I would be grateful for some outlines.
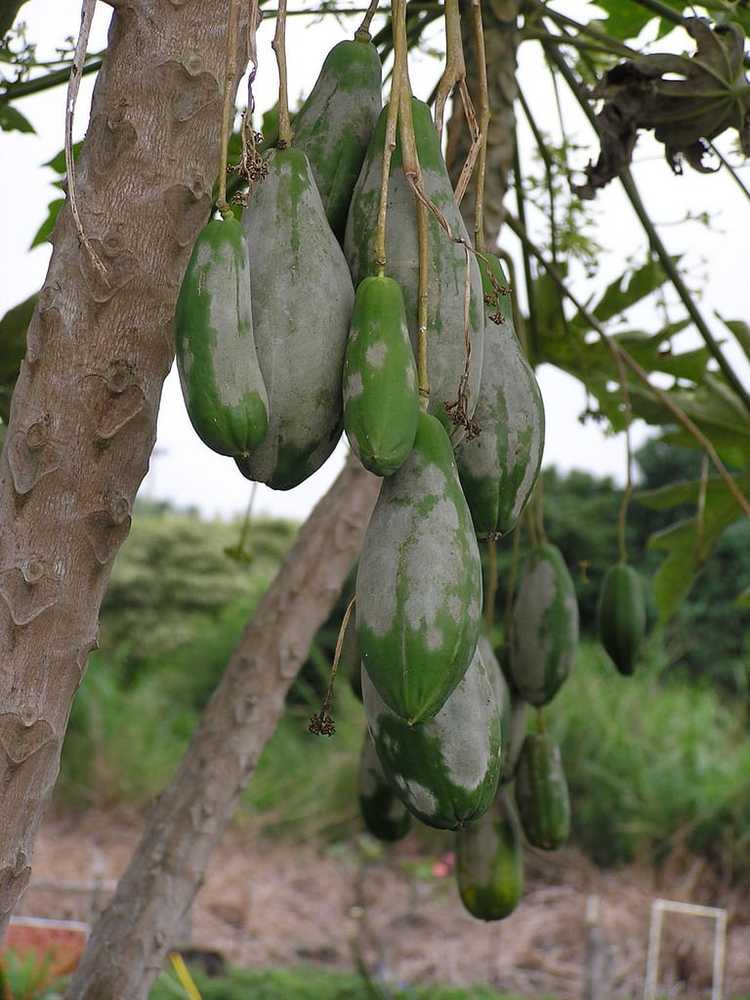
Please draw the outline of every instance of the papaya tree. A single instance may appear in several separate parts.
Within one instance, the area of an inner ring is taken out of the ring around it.
[[[711,20],[687,16],[680,0],[599,0],[605,18],[585,24],[539,0],[446,1],[445,5],[396,2],[372,40],[384,61],[393,57],[390,112],[383,112],[377,178],[357,220],[377,206],[365,228],[373,237],[364,254],[382,276],[390,254],[385,211],[391,177],[416,218],[404,298],[422,410],[411,441],[471,442],[479,379],[481,307],[505,321],[512,312],[529,366],[549,363],[581,380],[591,398],[592,415],[620,433],[637,417],[707,456],[702,477],[643,499],[664,508],[695,502],[695,517],[667,528],[653,543],[667,554],[655,584],[661,612],[669,615],[726,526],[750,512],[746,495],[750,397],[645,210],[629,164],[640,131],[653,130],[672,168],[706,169],[705,153],[720,134],[736,131],[743,155],[749,147],[745,41],[750,15],[728,0],[705,3]],[[85,32],[95,4],[86,0],[81,40],[71,60],[43,76],[23,75],[0,90],[0,125],[21,128],[14,100],[70,75],[68,121],[81,73],[98,71],[88,134],[76,159],[68,143],[65,167],[68,195],[55,214],[49,271],[39,295],[5,317],[0,328],[0,411],[5,427],[0,473],[0,641],[4,666],[0,687],[0,900],[3,925],[29,880],[34,836],[55,779],[70,706],[84,673],[113,559],[128,532],[135,494],[149,465],[162,383],[174,359],[174,315],[192,251],[212,212],[216,175],[224,226],[231,221],[226,189],[227,114],[255,43],[257,5],[215,0],[200,4],[114,0],[108,45],[101,58],[86,57]],[[281,713],[285,694],[361,548],[379,481],[352,460],[310,519],[245,631],[174,779],[150,812],[143,838],[111,903],[98,922],[69,991],[70,998],[144,997],[200,884],[206,864]],[[564,254],[580,252],[577,231],[585,201],[608,183],[620,183],[650,243],[648,260],[585,304],[569,276]],[[592,161],[575,184],[568,145],[552,148],[544,115],[527,100],[516,64],[521,45],[537,46],[558,87],[568,89],[592,123]],[[450,329],[460,331],[456,396],[429,393],[440,364],[428,370],[430,312],[430,241],[454,255],[453,271],[467,276]],[[269,168],[283,190],[283,162],[297,179],[283,197],[312,188],[294,142],[286,95],[282,1],[275,40],[281,82],[277,147],[261,165],[252,128],[243,127],[240,163],[252,187]],[[411,100],[407,52],[444,15],[447,58],[433,95],[436,129],[432,142],[423,106]],[[654,330],[616,331],[613,321],[669,283],[682,303],[685,317]],[[473,259],[512,234],[524,281],[482,283]],[[285,488],[297,477],[300,454],[255,463],[244,444],[234,456],[244,474]],[[536,187],[528,185],[515,136],[516,116],[525,116],[544,168]],[[462,667],[428,703],[436,724],[473,661],[476,633],[462,643]],[[679,57],[653,48],[674,25],[686,28],[693,48]],[[454,95],[445,156],[457,199],[445,194],[440,135],[450,95]],[[329,190],[314,208],[341,236],[341,206]],[[252,291],[259,304],[268,288],[283,294],[283,264],[276,263]],[[271,426],[276,398],[287,412],[308,387],[302,383],[283,399],[265,374]],[[532,198],[544,198],[547,231],[537,236],[529,224]],[[676,339],[688,326],[704,340],[700,350],[678,350]],[[747,324],[730,317],[727,331],[749,352]],[[304,443],[305,458],[325,459],[330,439]],[[629,45],[650,25],[658,39],[646,52]],[[377,5],[374,1],[356,35],[367,42]],[[527,530],[545,540],[536,500]],[[405,463],[444,448],[416,443]],[[269,218],[251,192],[247,219]],[[346,427],[358,442],[356,420],[377,420],[373,406]],[[361,260],[349,249],[350,270],[367,281]],[[356,399],[361,388],[355,371],[343,398]],[[404,345],[400,306],[389,313]],[[325,148],[326,136],[314,134],[307,150]],[[478,561],[466,550],[467,579]],[[335,366],[345,366],[342,338]]]

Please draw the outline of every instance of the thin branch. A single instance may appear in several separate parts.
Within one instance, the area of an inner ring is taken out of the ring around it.
[[[647,373],[642,367],[624,348],[612,341],[610,349],[614,349],[622,358],[624,362],[652,394],[689,434],[693,437],[708,455],[725,484],[745,514],[750,517],[750,503],[741,491],[719,456],[713,444],[685,412],[672,400],[668,394],[651,383]],[[568,298],[591,328],[598,333],[605,345],[609,340],[608,335],[599,321],[570,290],[556,267],[547,260],[542,252],[530,239],[521,223],[509,214],[506,221],[528,250],[541,264],[557,286],[560,292]]]
[[[522,243],[523,262],[530,331],[534,346],[538,341],[539,337],[534,296],[534,284],[529,254],[526,248]],[[516,134],[514,142],[514,158],[513,162],[514,180],[517,208],[520,221],[525,230],[526,226],[525,199],[523,190],[518,139]],[[527,355],[530,347],[527,341]]]
[[[486,59],[486,54],[481,5],[481,0],[471,0],[471,14],[478,75],[479,105],[479,149],[475,187],[474,226],[474,246],[477,251],[483,251],[485,247],[484,204],[488,134],[491,117]]]
[[[381,276],[385,274],[386,258],[386,225],[388,193],[392,155],[396,147],[396,140],[402,78],[400,74],[394,74],[392,78],[387,117],[381,173],[381,185],[375,243],[375,262],[377,273]]]
[[[0,95],[0,106],[13,100],[39,93],[70,81],[70,65],[60,69],[29,80],[7,83]],[[80,68],[80,76],[88,75],[97,71],[101,67],[103,60],[99,53],[94,56],[87,56],[88,61]]]
[[[445,104],[454,88],[461,80],[465,80],[466,70],[462,43],[460,10],[458,0],[445,0],[445,19],[446,59],[444,71],[437,86],[434,111],[435,126],[439,136],[442,136]]]
[[[80,85],[81,71],[86,58],[86,51],[97,0],[83,0],[80,29],[71,66],[66,101],[65,124],[65,156],[69,203],[79,241],[88,253],[95,267],[100,273],[107,284],[107,269],[91,244],[84,230],[78,209],[76,195],[75,168],[73,156],[73,140],[72,136],[75,110]]]
[[[746,197],[750,200],[750,191],[743,182],[737,171],[714,143],[710,141],[709,146],[725,168],[729,171],[730,175]]]
[[[220,212],[225,219],[232,216],[232,210],[227,201],[227,180],[228,146],[232,130],[234,105],[234,85],[237,69],[237,44],[240,12],[239,0],[230,0],[227,31],[225,72],[220,142],[219,184],[217,203]]]
[[[732,368],[695,303],[676,266],[649,217],[629,168],[624,168],[619,175],[621,183],[660,263],[676,290],[692,321],[727,380],[750,414],[750,395]],[[566,61],[558,51],[545,45],[545,53],[555,64],[597,132],[596,119],[585,94]]]

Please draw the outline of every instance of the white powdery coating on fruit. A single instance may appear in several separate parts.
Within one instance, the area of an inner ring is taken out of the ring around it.
[[[360,372],[355,372],[348,375],[344,384],[343,397],[345,404],[357,398],[363,394],[363,380]]]
[[[415,811],[427,817],[435,817],[438,813],[438,802],[434,794],[427,788],[416,781],[405,779],[401,776],[396,776],[394,780]]]
[[[413,452],[399,472],[385,481],[367,532],[357,582],[357,622],[366,625],[378,638],[387,635],[394,627],[397,611],[396,573],[407,595],[402,611],[406,626],[415,632],[424,628],[435,642],[438,614],[446,608],[446,600],[453,587],[457,568],[462,565],[462,553],[457,539],[460,523],[455,505],[445,497],[446,476],[434,462],[420,467],[421,458]],[[427,514],[420,513],[417,506],[427,498],[433,498],[433,506]]]
[[[546,646],[543,625],[545,614],[556,598],[557,582],[554,566],[546,559],[540,559],[530,572],[525,573],[521,581],[513,610],[513,621],[510,660],[513,677],[522,695],[528,700],[541,699],[544,694],[545,682]]]
[[[453,785],[469,792],[475,791],[483,784],[496,761],[497,748],[492,737],[493,732],[499,732],[498,708],[485,666],[477,649],[465,676],[436,717],[426,726],[433,727],[438,738],[446,774]]]
[[[366,361],[368,365],[377,370],[383,369],[387,353],[387,347],[384,342],[380,341],[369,346],[366,351]]]
[[[410,390],[414,390],[416,383],[416,370],[413,364],[409,363],[406,368],[406,379],[407,385]]]

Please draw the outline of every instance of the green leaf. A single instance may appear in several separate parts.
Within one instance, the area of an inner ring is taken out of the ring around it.
[[[691,588],[696,575],[708,557],[724,530],[741,516],[742,512],[736,500],[723,485],[719,489],[712,483],[712,488],[707,490],[702,525],[700,525],[697,517],[682,521],[652,536],[648,547],[666,552],[666,557],[654,577],[653,587],[660,618],[664,623],[672,616]],[[746,492],[750,477],[746,474],[740,481]],[[671,498],[680,493],[679,489]]]
[[[750,325],[746,322],[742,320],[729,320],[720,315],[717,310],[715,314],[725,325],[736,338],[748,358],[750,358]]]
[[[639,268],[632,272],[626,281],[627,273],[621,276],[609,285],[593,312],[599,322],[605,322],[632,307],[667,282],[667,276],[660,264],[655,260],[649,260]],[[675,263],[679,261],[679,257],[673,257]]]
[[[631,39],[637,37],[649,21],[656,17],[652,12],[634,3],[624,3],[620,0],[597,0],[596,5],[607,13],[607,20],[601,23],[601,27],[611,37],[621,40]]]
[[[0,105],[0,130],[9,132],[14,131],[25,133],[35,133],[35,129],[25,116],[20,113],[17,109],[10,105]]]
[[[37,231],[28,249],[32,249],[41,244],[49,240],[60,210],[65,200],[64,198],[58,198],[49,203],[47,216]]]
[[[20,365],[26,350],[26,333],[39,295],[34,294],[26,300],[8,311],[0,320],[0,384],[14,383],[20,369]]]

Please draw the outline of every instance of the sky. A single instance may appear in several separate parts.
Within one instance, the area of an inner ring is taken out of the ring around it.
[[[648,135],[637,144],[634,170],[643,197],[671,253],[682,254],[696,286],[703,286],[702,310],[720,340],[729,336],[714,314],[750,320],[747,269],[750,247],[750,202],[743,197],[726,171],[708,176],[689,172],[674,178],[663,158],[660,146]],[[46,214],[46,205],[60,193],[50,185],[55,176],[41,165],[64,146],[64,86],[18,101],[19,110],[33,123],[37,134],[1,133],[2,225],[0,232],[0,315],[39,288],[44,280],[51,249],[48,244],[28,252],[33,237]],[[157,443],[140,496],[199,508],[205,516],[231,517],[245,510],[251,487],[231,460],[211,453],[194,434],[185,411],[175,370],[166,380],[159,417]],[[623,436],[606,436],[598,425],[578,422],[586,403],[580,383],[547,365],[537,371],[548,419],[544,464],[564,470],[581,469],[625,480],[625,444]],[[647,242],[620,188],[613,183],[595,201],[596,237],[604,248],[592,281],[580,280],[577,290],[584,300],[622,273],[628,260],[644,262]],[[333,44],[353,33],[359,18],[314,20],[309,17],[289,17],[287,32],[290,102],[294,106],[312,87],[324,55]],[[321,470],[294,491],[279,492],[260,486],[256,496],[254,512],[302,520],[334,480],[346,456],[343,442]],[[39,60],[77,32],[81,16],[79,0],[34,0],[21,9],[29,37],[37,43]],[[549,78],[533,43],[521,47],[519,77],[526,97],[546,131],[555,133],[557,114]],[[271,47],[273,20],[262,23],[258,38],[260,64],[254,88],[258,110],[265,110],[276,101],[277,75]],[[568,128],[584,146],[575,156],[581,169],[598,151],[577,107],[563,93],[563,110]],[[418,53],[411,66],[414,94],[426,99],[441,71],[438,60]],[[74,139],[84,137],[94,78],[83,78],[76,116]],[[89,49],[95,51],[104,48],[111,7],[98,4]],[[559,0],[555,8],[583,19],[596,13],[593,6]],[[653,303],[633,311],[631,323],[654,329]],[[750,369],[736,344],[729,343],[726,352],[750,384]],[[676,225],[688,215],[706,211],[714,217],[712,232],[695,222]],[[679,51],[689,46],[687,36],[678,31],[659,44]],[[525,163],[531,160],[531,136],[521,123],[521,148]],[[649,436],[647,429],[637,422],[632,429],[635,447]],[[517,258],[517,242],[506,233],[501,243]],[[668,296],[672,318],[681,316],[674,294]],[[680,346],[697,346],[696,334],[686,333]],[[730,142],[719,143],[728,154]]]

